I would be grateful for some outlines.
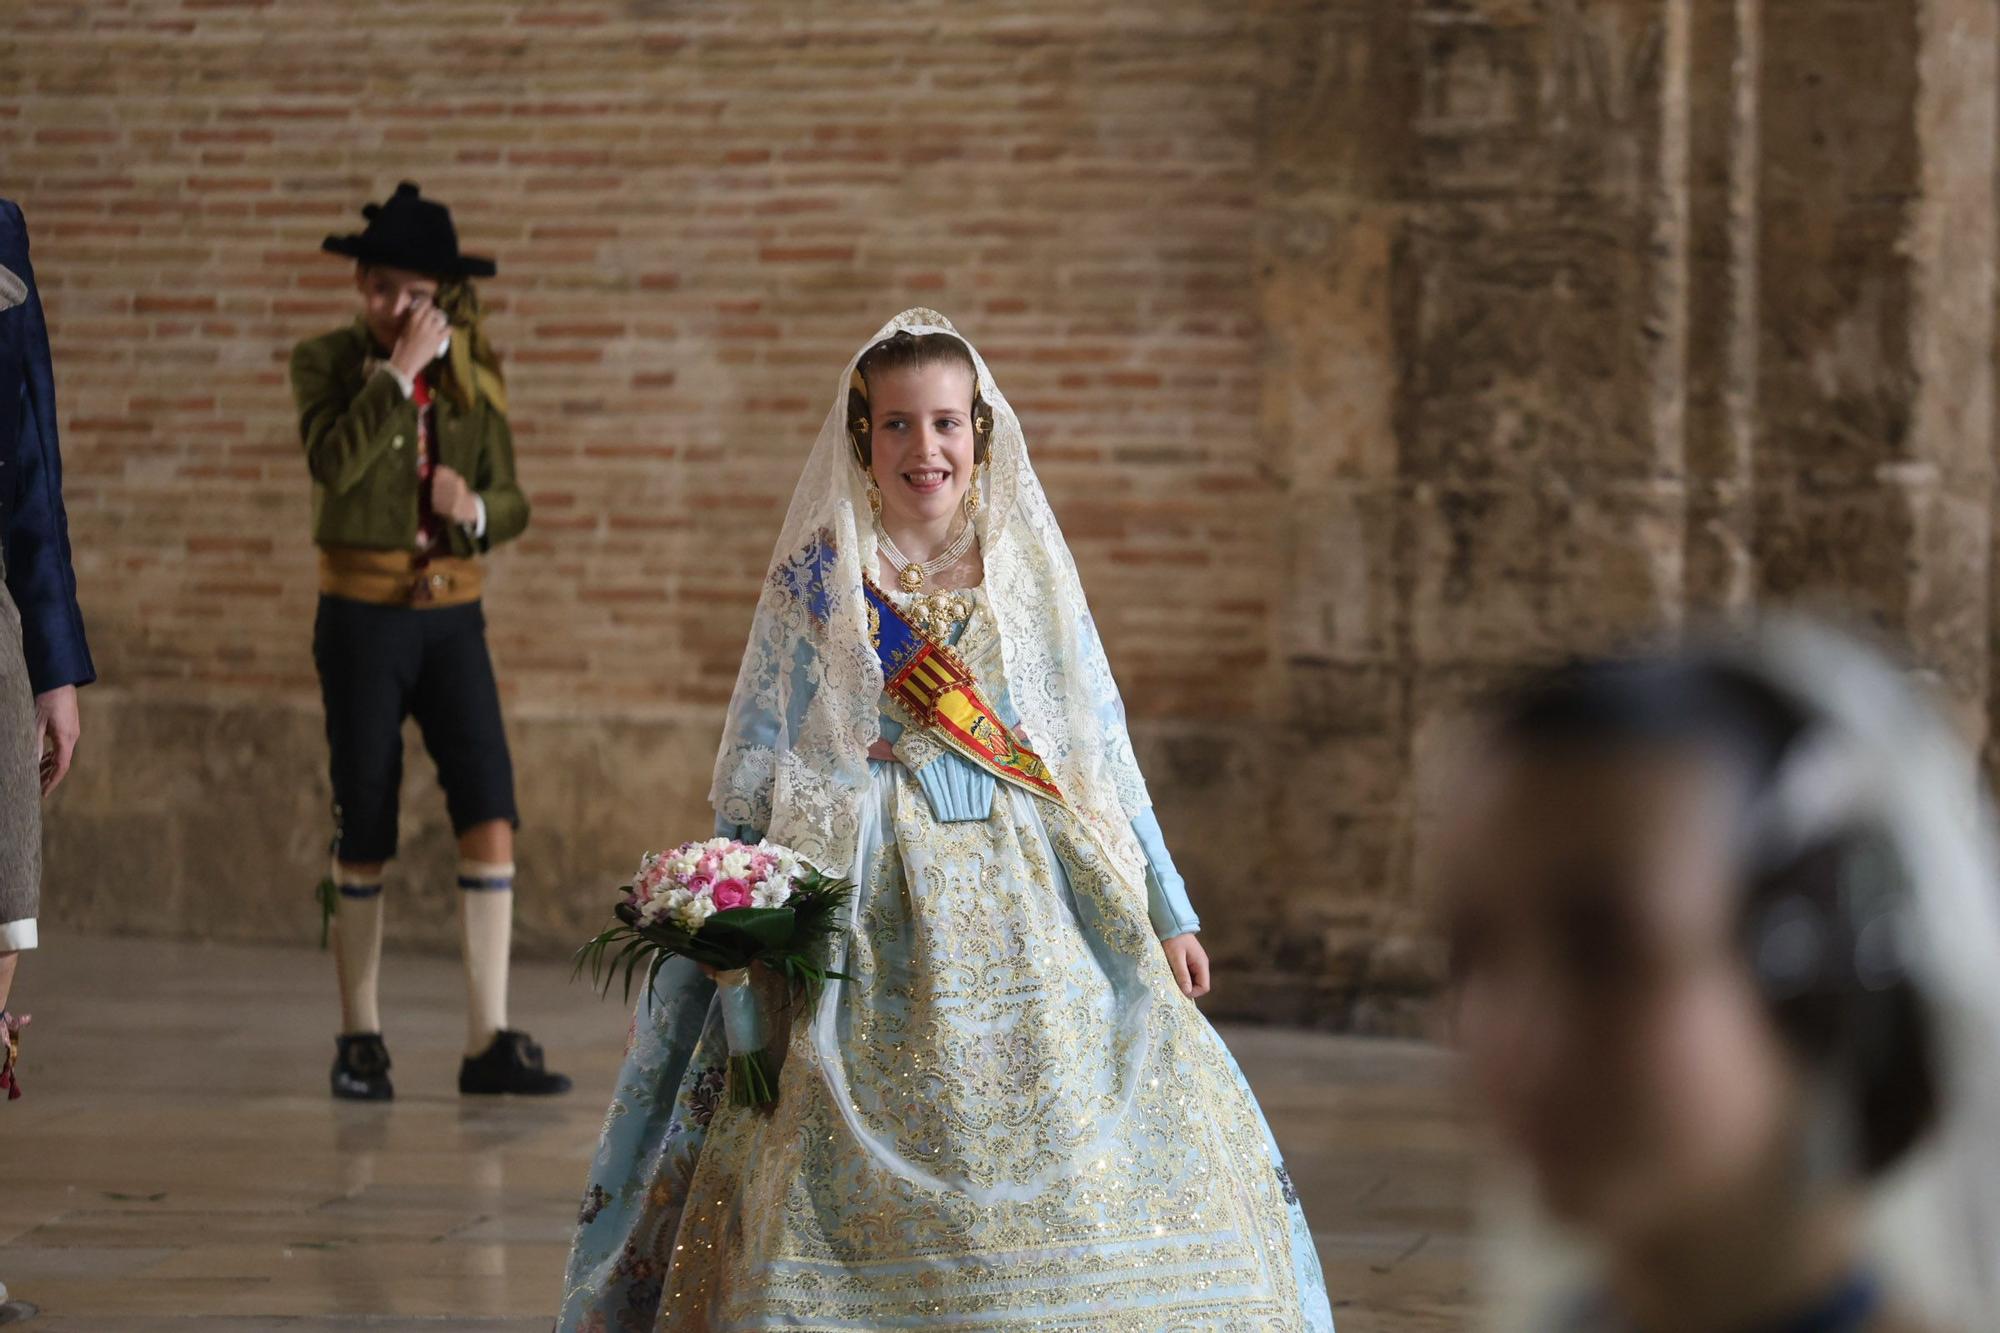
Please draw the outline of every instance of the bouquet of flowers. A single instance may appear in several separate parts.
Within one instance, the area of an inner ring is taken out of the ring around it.
[[[649,999],[656,974],[668,958],[681,955],[715,970],[728,1044],[732,1099],[739,1105],[768,1105],[776,1101],[776,1082],[756,994],[749,983],[749,966],[759,962],[785,978],[791,993],[815,996],[826,979],[851,979],[824,966],[825,946],[841,931],[841,911],[853,892],[853,883],[822,874],[787,848],[765,843],[751,845],[720,837],[644,856],[635,879],[618,889],[617,922],[579,949],[576,971],[588,966],[604,990],[623,967],[626,998],[642,962]]]

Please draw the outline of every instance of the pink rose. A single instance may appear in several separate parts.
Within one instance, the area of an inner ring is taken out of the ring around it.
[[[686,888],[691,892],[698,895],[709,892],[713,888],[715,881],[714,875],[706,871],[698,870],[686,880]]]
[[[712,896],[717,911],[750,906],[752,902],[751,887],[739,878],[726,878],[715,883]]]

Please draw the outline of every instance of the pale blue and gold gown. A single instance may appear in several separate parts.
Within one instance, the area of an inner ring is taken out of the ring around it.
[[[1123,890],[1065,806],[998,779],[933,740],[885,693],[880,726],[897,759],[871,762],[861,813],[854,930],[833,962],[854,980],[830,983],[815,1010],[791,1023],[775,1109],[739,1109],[725,1096],[726,1045],[712,983],[685,961],[670,962],[636,1012],[633,1037],[590,1172],[558,1322],[560,1333],[756,1330],[1313,1330],[1333,1329],[1321,1271],[1296,1195],[1256,1102],[1224,1044],[1177,987],[1157,940],[1199,928],[1150,811],[1132,820],[1148,861],[1148,903]],[[993,616],[977,587],[943,599],[939,628],[1014,725]],[[720,832],[753,840],[761,831],[728,824]]]

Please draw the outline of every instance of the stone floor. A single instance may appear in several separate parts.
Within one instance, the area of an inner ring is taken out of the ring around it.
[[[553,1103],[461,1101],[455,1090],[462,980],[452,960],[392,955],[385,965],[385,1002],[400,1100],[383,1107],[333,1103],[324,1092],[330,1042],[330,961],[300,950],[56,936],[24,961],[15,1001],[31,1014],[25,1099],[0,1106],[0,1280],[41,1312],[20,1326],[33,1333],[401,1329],[525,1333],[548,1328],[586,1163],[621,1052],[626,1016],[551,964],[518,967],[514,1014],[578,1080],[578,1092]],[[1471,1154],[1442,1053],[1425,1047],[1260,1029],[1226,1031],[1268,1112],[1316,1230],[1342,1333],[1434,1333],[1466,1327]]]

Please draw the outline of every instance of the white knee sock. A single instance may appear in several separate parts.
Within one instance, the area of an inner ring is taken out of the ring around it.
[[[468,989],[466,1055],[478,1055],[490,1046],[495,1034],[507,1027],[506,1004],[511,937],[514,867],[511,863],[497,864],[461,859],[458,872],[464,959]]]
[[[383,874],[360,875],[336,863],[333,873],[337,896],[333,935],[341,998],[343,1034],[380,1033],[379,994],[380,961],[383,935]]]

